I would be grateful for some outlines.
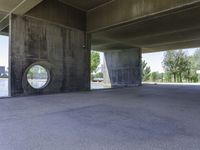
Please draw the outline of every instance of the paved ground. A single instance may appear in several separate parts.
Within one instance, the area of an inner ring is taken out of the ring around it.
[[[0,97],[6,97],[9,95],[8,92],[9,94],[8,89],[8,78],[0,78]],[[110,87],[106,87],[102,82],[98,83],[100,82],[91,82],[91,89],[105,89]],[[34,86],[40,86],[40,84],[41,82],[38,83],[37,81],[35,84],[34,82]]]
[[[82,93],[76,93],[53,95],[29,97],[5,99],[0,100],[0,150],[200,150],[200,87],[198,86],[147,85],[142,87],[129,88],[101,91],[97,91]]]
[[[3,97],[8,96],[8,79],[6,78],[0,78],[0,97]]]

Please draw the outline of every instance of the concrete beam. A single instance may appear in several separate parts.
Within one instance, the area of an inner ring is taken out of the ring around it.
[[[167,13],[170,11],[175,11],[179,9],[179,8],[186,7],[190,6],[192,4],[199,3],[200,1],[200,0],[169,0],[165,1],[155,0],[122,0],[124,1],[119,0],[115,0],[107,4],[89,11],[88,10],[87,16],[88,21],[87,28],[88,32],[93,32],[110,28],[114,26],[118,26],[124,24],[125,24],[142,19],[154,16],[158,14],[159,15],[164,14],[162,13]]]
[[[43,1],[44,0],[25,0],[21,2],[17,7],[12,10],[12,12],[13,14],[22,15],[29,11],[30,10]]]
[[[181,49],[186,49],[191,48],[200,47],[200,40],[196,39],[197,40],[185,41],[177,41],[173,43],[162,44],[162,45],[151,46],[147,48],[142,49],[142,52],[145,53],[160,51],[172,50]]]
[[[9,15],[12,14],[23,15],[27,12],[33,8],[41,2],[44,0],[18,0],[13,2],[12,0],[12,2],[9,0],[5,1],[5,0],[0,3],[1,4],[3,5],[0,6],[0,10],[2,10],[8,13],[7,14],[4,18],[3,17],[0,21],[0,31],[1,31],[6,28],[9,24]]]
[[[25,0],[1,0],[0,3],[0,11],[6,12],[9,13],[11,11],[18,5],[23,1]]]
[[[39,19],[48,21],[53,23],[56,24],[69,27],[75,28],[86,31],[86,12],[73,7],[65,4],[57,0],[46,0],[42,2],[33,9],[26,13],[25,15],[28,16]],[[74,19],[75,18],[77,19]]]
[[[22,15],[28,11],[33,8],[41,2],[44,0],[1,0],[0,3],[0,11],[7,12],[7,13],[11,13],[19,15]]]
[[[8,36],[8,33],[6,32],[1,32],[0,30],[0,35]]]
[[[6,17],[2,19],[0,23],[0,31],[4,30],[7,26],[8,28],[9,22],[9,17]]]

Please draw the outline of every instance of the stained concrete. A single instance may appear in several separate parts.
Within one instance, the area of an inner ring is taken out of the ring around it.
[[[188,6],[192,4],[198,4],[200,0],[162,0],[164,1],[156,0],[122,0],[124,1],[118,0],[113,0],[113,1],[104,5],[98,7],[91,10],[87,12],[88,20],[87,24],[88,31],[96,31],[111,27],[118,25],[136,20],[147,17],[153,17],[159,14],[176,11],[176,9],[178,9],[182,7]]]
[[[85,1],[75,0],[58,0],[66,4],[71,5],[75,7],[85,11],[93,9],[100,6],[101,5],[105,5],[105,4],[110,2],[113,0],[89,0]]]
[[[118,48],[125,49],[129,48],[140,47],[144,53],[148,52],[152,52],[170,50],[189,48],[200,47],[200,38],[200,21],[199,17],[200,11],[200,1],[198,0],[131,0],[115,0],[107,4],[96,8],[92,10],[87,13],[88,18],[87,21],[87,30],[92,33],[92,48],[99,50],[113,50]]]
[[[200,25],[199,12],[200,14],[200,3],[197,3],[181,7],[177,10],[172,9],[167,12],[163,13],[153,14],[155,15],[149,14],[144,17],[133,20],[128,22],[124,21],[124,25],[121,21],[121,24],[110,26],[109,29],[105,29],[99,32],[92,33],[92,49],[99,49],[110,50],[120,46],[125,48],[130,47],[141,47],[143,52],[150,52],[170,50],[195,47],[199,47]],[[142,0],[140,4],[138,1],[138,9],[134,8],[133,11],[139,11],[137,12],[143,11]],[[126,9],[120,9],[124,15],[127,13]],[[131,6],[131,2],[133,3],[136,1],[132,1],[128,3],[131,7],[136,7],[136,5]],[[153,4],[149,4],[149,6],[153,7]],[[161,1],[167,3],[170,1]],[[104,17],[109,17],[109,15],[105,15]],[[112,19],[106,19],[110,21]],[[143,9],[147,12],[148,10]],[[111,12],[107,14],[112,14]],[[119,14],[115,16],[120,16]],[[146,1],[147,3],[150,1]],[[139,6],[141,3],[141,7]],[[149,9],[148,7],[145,8]],[[119,9],[116,10],[117,12]],[[130,11],[132,10],[128,9]]]
[[[26,13],[25,15],[40,19],[49,21],[57,24],[66,26],[74,28],[85,31],[86,29],[86,12],[85,12],[81,10],[65,4],[57,0],[45,0],[31,10]]]
[[[0,148],[4,150],[94,150],[131,150],[135,149],[140,150],[196,150],[200,149],[200,108],[200,99],[199,86],[159,85],[146,85],[141,87],[89,92],[40,96],[5,99],[0,100]]]
[[[85,31],[70,27],[53,23],[28,16],[23,16],[11,15],[10,46],[10,61],[11,89],[11,96],[15,96],[35,94],[41,94],[73,91],[90,90],[90,68],[89,70],[90,47],[87,40],[88,38]],[[46,88],[42,89],[35,89],[30,86],[27,80],[27,73],[32,65],[41,65],[45,68],[50,72],[50,81]]]
[[[141,85],[141,50],[138,48],[131,49],[117,50],[104,51],[104,61],[103,66],[104,84],[105,84],[111,87],[116,87]]]

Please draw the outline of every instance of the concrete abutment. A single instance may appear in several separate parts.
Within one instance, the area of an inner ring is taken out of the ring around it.
[[[85,13],[69,6],[61,4],[60,2],[54,0],[48,2],[49,7],[45,7],[47,1],[43,2],[30,12],[23,16],[15,15],[10,15],[10,63],[11,87],[10,91],[12,96],[19,96],[37,94],[41,94],[56,93],[72,91],[81,91],[90,90],[90,36],[86,32],[85,27]],[[50,79],[48,84],[45,88],[39,89],[35,89],[31,87],[27,80],[27,69],[34,64],[42,66],[48,70],[50,74]],[[68,20],[64,22],[58,21],[64,19],[64,15],[60,16],[50,13],[57,10],[57,13],[60,8],[60,15],[63,9],[68,12],[66,19]],[[45,13],[37,13],[42,11]],[[57,20],[54,19],[55,16]]]

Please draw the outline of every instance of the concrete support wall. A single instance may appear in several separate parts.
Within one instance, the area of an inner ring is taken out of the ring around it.
[[[103,66],[104,82],[106,85],[110,85],[111,87],[126,86],[130,86],[141,85],[141,50],[139,49],[129,49],[127,50],[116,50],[108,51],[104,52],[104,64]]]
[[[10,57],[11,79],[11,96],[38,94],[55,93],[71,91],[90,90],[90,68],[89,70],[90,45],[88,41],[90,41],[86,34],[86,32],[81,30],[61,25],[51,23],[47,21],[25,16],[19,16],[11,15],[10,20]],[[27,81],[26,76],[27,71],[29,67],[34,64],[39,64],[43,66],[49,70],[51,78],[49,84],[46,88],[38,90],[32,88]]]

